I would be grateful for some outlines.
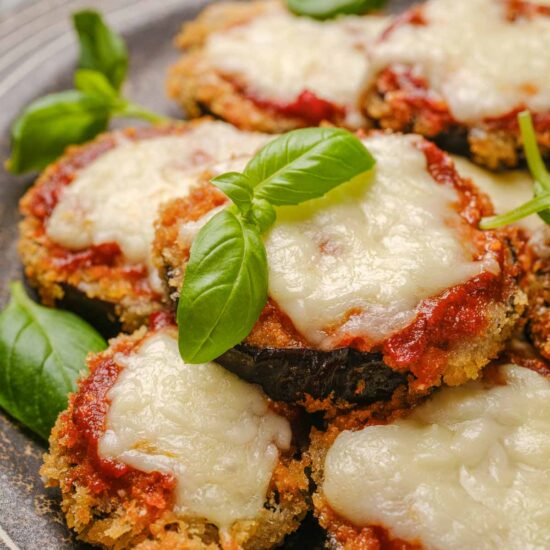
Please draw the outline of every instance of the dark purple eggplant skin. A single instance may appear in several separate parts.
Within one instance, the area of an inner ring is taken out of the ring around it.
[[[336,401],[352,404],[363,405],[390,399],[396,388],[408,384],[408,375],[393,370],[384,363],[380,353],[361,352],[350,348],[343,348],[331,351],[294,348],[258,348],[242,344],[233,348],[215,360],[218,364],[247,381],[260,385],[268,396],[277,401],[292,402],[301,401],[307,395],[320,400],[330,397]]]

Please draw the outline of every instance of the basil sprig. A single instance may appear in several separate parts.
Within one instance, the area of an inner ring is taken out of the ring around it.
[[[99,13],[91,10],[83,10],[73,14],[73,23],[79,39],[80,51],[78,64],[80,68],[96,71],[104,75],[115,90],[119,90],[126,77],[128,65],[128,55],[126,47],[121,37],[110,29],[105,23]]]
[[[160,122],[165,118],[155,114],[123,97],[119,92],[127,72],[128,60],[126,48],[122,39],[105,24],[100,14],[89,10],[74,13],[73,19],[80,43],[79,69],[75,73],[75,89],[47,95],[34,101],[21,113],[12,126],[11,135],[11,157],[7,163],[8,170],[16,174],[42,169],[62,154],[68,145],[86,142],[107,129],[111,118],[117,116],[141,118],[151,122]]]
[[[298,15],[303,15],[322,20],[335,17],[339,15],[361,14],[370,11],[380,9],[386,4],[387,0],[287,0],[287,7],[294,13]]]
[[[242,173],[232,172],[223,174],[210,180],[232,200],[233,204],[213,217],[202,227],[192,245],[178,307],[179,347],[182,358],[189,363],[201,363],[213,360],[244,339],[251,331],[267,301],[268,283],[267,257],[261,234],[272,226],[276,217],[275,206],[292,205],[323,196],[332,189],[369,171],[376,161],[357,137],[346,130],[331,128],[308,128],[287,133],[270,142],[251,159]]]
[[[0,406],[10,414],[43,438],[47,439],[58,414],[67,407],[67,395],[76,388],[76,379],[86,368],[85,360],[87,353],[105,350],[106,344],[102,337],[89,325],[74,314],[41,306],[32,301],[26,294],[21,283],[11,284],[11,299],[7,307],[0,314]]]
[[[480,224],[482,230],[493,229],[513,223],[535,213],[546,223],[550,225],[550,175],[545,166],[539,150],[531,115],[529,111],[524,111],[518,114],[518,119],[525,155],[529,169],[534,180],[534,198],[520,206],[502,215],[483,218]]]

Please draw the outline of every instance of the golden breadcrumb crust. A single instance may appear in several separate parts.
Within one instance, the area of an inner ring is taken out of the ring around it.
[[[69,307],[80,312],[92,309],[99,315],[108,317],[111,322],[120,321],[124,330],[131,331],[143,324],[151,313],[162,308],[163,297],[149,286],[147,268],[143,265],[128,265],[119,250],[108,244],[77,251],[69,251],[51,240],[44,229],[61,189],[75,178],[78,171],[101,155],[117,146],[121,138],[138,140],[161,135],[183,133],[203,121],[199,120],[189,123],[178,123],[137,129],[128,128],[118,132],[106,133],[83,145],[69,147],[61,158],[46,168],[34,184],[21,199],[20,210],[23,217],[19,227],[20,235],[18,248],[28,280],[38,291],[43,302],[51,306],[71,300]]]
[[[279,0],[269,0],[253,2],[221,2],[208,6],[193,22],[185,23],[175,42],[177,46],[186,51],[170,70],[167,81],[167,93],[182,106],[189,117],[195,117],[205,113],[211,113],[245,130],[254,130],[269,133],[282,133],[298,128],[310,126],[307,120],[283,114],[259,105],[245,96],[234,81],[224,75],[210,64],[203,50],[204,44],[210,35],[247,22],[269,11],[285,9]],[[336,116],[330,121],[340,126],[345,126],[344,116]]]
[[[385,528],[380,526],[357,526],[338,515],[329,505],[323,493],[322,488],[324,476],[324,464],[326,456],[335,439],[343,429],[358,429],[371,425],[391,423],[394,419],[404,416],[409,409],[395,409],[391,414],[377,415],[375,410],[364,410],[359,423],[357,418],[345,420],[341,419],[343,425],[330,424],[326,431],[320,431],[314,428],[312,429],[310,446],[308,450],[308,458],[311,464],[311,475],[316,488],[313,496],[314,514],[320,524],[327,532],[327,546],[332,550],[421,550],[423,545],[393,538]]]
[[[88,357],[91,376],[80,381],[78,391],[70,397],[68,409],[60,415],[50,437],[50,448],[40,472],[48,486],[61,488],[62,509],[66,516],[68,526],[75,531],[80,539],[92,544],[115,550],[133,548],[141,550],[166,550],[170,549],[207,550],[267,549],[278,545],[286,535],[297,529],[308,509],[308,480],[304,472],[305,461],[293,459],[290,453],[281,457],[272,478],[265,505],[258,517],[235,522],[230,528],[228,537],[222,543],[218,529],[204,519],[177,514],[172,511],[174,480],[165,474],[132,471],[115,480],[104,477],[98,467],[82,429],[75,424],[78,404],[93,399],[86,382],[102,364],[111,361],[117,352],[127,353],[147,335],[144,327],[131,336],[120,336],[111,341],[108,351]],[[297,421],[289,407],[274,403],[275,409],[282,414],[286,411],[291,421]]]
[[[524,160],[521,137],[517,129],[496,129],[493,124],[481,122],[468,126],[462,125],[455,121],[451,121],[445,116],[446,121],[442,124],[430,110],[415,106],[407,100],[407,93],[398,90],[386,91],[380,82],[376,82],[364,92],[361,102],[363,113],[376,126],[394,132],[405,132],[416,133],[445,144],[462,144],[467,148],[473,161],[490,169],[495,170],[506,168],[515,168]],[[550,156],[550,131],[537,131],[537,139],[543,156]]]
[[[531,340],[543,357],[550,361],[550,257],[535,259],[533,270],[529,278],[530,283],[528,291],[529,301],[526,329]]]

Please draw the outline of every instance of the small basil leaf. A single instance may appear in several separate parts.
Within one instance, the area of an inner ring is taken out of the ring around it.
[[[24,110],[12,126],[11,144],[12,152],[7,168],[14,173],[22,173],[30,170],[43,168],[62,154],[68,145],[82,143],[94,137],[107,128],[110,112],[110,106],[96,96],[77,91],[66,91],[45,96],[35,101]]]
[[[83,10],[73,14],[73,19],[80,43],[80,55],[78,63],[79,68],[90,69],[102,72],[115,89],[119,90],[126,76],[128,64],[128,55],[126,47],[122,38],[107,26],[98,12],[91,10]]]
[[[333,128],[309,128],[290,132],[279,137],[267,144],[246,166],[244,173],[255,184],[254,193],[255,197],[265,199],[273,205],[294,205],[323,195],[335,187],[371,169],[376,162],[359,139],[349,131]]]
[[[85,358],[89,352],[96,352],[105,349],[106,343],[94,329],[74,314],[41,306],[29,299],[20,283],[13,283],[11,287],[11,299],[5,310],[0,313],[0,406],[40,436],[47,439],[58,414],[67,407],[68,393],[76,389],[76,379],[86,368]]]
[[[112,86],[105,76],[105,75],[97,71],[86,69],[80,69],[75,72],[74,80],[76,89],[86,93],[104,98],[108,101],[115,103],[118,99],[118,93]]]
[[[228,172],[211,179],[211,183],[217,187],[232,200],[232,201],[242,212],[246,213],[250,208],[253,195],[251,185],[245,175],[237,172]]]
[[[252,217],[262,233],[271,227],[275,223],[276,217],[276,213],[274,207],[267,201],[263,199],[254,199],[252,207]]]
[[[318,19],[325,19],[344,14],[361,14],[373,10],[380,9],[385,5],[387,0],[287,0],[288,8],[297,15],[303,15]]]
[[[193,243],[178,306],[179,347],[182,358],[189,363],[204,363],[212,360],[243,340],[249,333],[257,320],[267,300],[267,262],[265,249],[259,232],[255,225],[247,222],[229,210],[223,210],[211,219],[199,232]]]

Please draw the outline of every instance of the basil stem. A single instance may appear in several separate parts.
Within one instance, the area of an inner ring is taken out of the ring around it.
[[[528,216],[550,208],[550,193],[545,193],[534,198],[515,209],[504,214],[496,216],[483,218],[480,224],[480,228],[484,230],[493,229],[513,223]]]
[[[525,154],[529,169],[533,177],[546,191],[550,191],[550,176],[541,157],[533,124],[531,115],[529,111],[524,111],[518,114],[518,120]]]

